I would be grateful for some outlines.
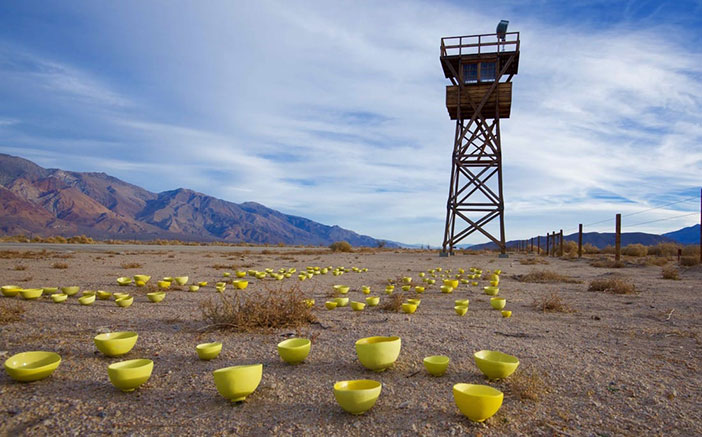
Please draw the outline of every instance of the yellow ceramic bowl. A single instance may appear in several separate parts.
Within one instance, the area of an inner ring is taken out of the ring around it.
[[[337,304],[337,307],[345,307],[347,306],[349,302],[349,298],[345,297],[339,297],[334,299],[334,300]]]
[[[404,313],[411,314],[415,312],[417,308],[417,305],[409,303],[402,303],[402,310]]]
[[[471,286],[478,286],[478,282],[477,281],[473,281],[472,283],[471,281]]]
[[[108,300],[112,297],[112,293],[106,291],[100,290],[99,289],[96,293],[97,298],[100,300]]]
[[[415,291],[418,293],[423,293],[425,291],[425,287],[421,286],[415,286]]]
[[[208,284],[208,282],[206,281],[202,281],[198,283],[198,286],[203,287],[207,286]]]
[[[385,289],[386,291],[388,290],[393,291],[394,289],[394,285],[387,285]]]
[[[151,375],[153,368],[153,361],[148,359],[134,359],[115,363],[108,366],[108,375],[111,382],[115,387],[125,392],[129,392],[134,390],[147,382]]]
[[[51,295],[51,300],[52,298],[53,302],[58,303],[64,302],[66,301],[68,297],[66,294],[60,293],[56,293]]]
[[[138,287],[143,287],[147,284],[145,282],[141,281],[135,281],[135,285]]]
[[[125,297],[119,298],[115,301],[118,306],[126,308],[127,307],[131,306],[133,302],[133,297],[129,296],[131,297]]]
[[[333,286],[334,290],[342,294],[347,294],[350,288],[349,286],[339,285],[335,285]]]
[[[292,339],[285,340],[277,344],[278,352],[282,360],[290,364],[297,364],[303,362],[309,354],[311,346],[311,342],[309,339],[301,338],[290,338]]]
[[[495,287],[497,287],[499,285],[499,281],[490,281],[490,286]]]
[[[50,376],[59,365],[61,361],[61,357],[57,353],[40,351],[30,351],[16,354],[7,359],[4,364],[5,370],[10,377],[18,381],[27,382],[39,380]]]
[[[496,296],[499,292],[499,288],[497,287],[491,286],[487,286],[483,288],[485,289],[484,290],[487,295]]]
[[[96,298],[95,294],[91,295],[83,296],[78,299],[80,304],[83,305],[87,306],[91,305],[95,302]]]
[[[506,303],[506,299],[497,297],[493,297],[490,299],[490,303],[493,309],[500,310],[501,310],[505,307]]]
[[[454,400],[461,413],[473,421],[477,422],[481,422],[492,416],[498,411],[502,404],[503,398],[503,392],[486,385],[460,383],[453,386],[453,390]]]
[[[501,269],[496,269],[495,271],[494,269],[494,274],[496,275],[500,275],[502,273]]]
[[[421,300],[419,299],[413,299],[409,298],[411,299],[407,299],[407,303],[413,304],[417,306],[419,306],[421,302]]]
[[[249,283],[248,281],[242,280],[236,280],[232,282],[234,286],[238,289],[246,289]]]
[[[143,282],[145,285],[151,278],[151,276],[147,275],[134,275],[133,277],[136,283],[137,282]]]
[[[515,357],[498,351],[482,350],[474,353],[474,359],[477,366],[489,379],[498,379],[505,378],[512,374],[517,368],[519,364],[519,360]]]
[[[158,287],[162,289],[167,289],[170,287],[171,283],[172,282],[162,280],[157,282]]]
[[[216,370],[213,373],[215,385],[219,393],[224,397],[234,402],[242,401],[256,390],[262,378],[262,364],[256,364],[254,365],[245,365],[229,367]]]
[[[364,294],[370,294],[371,290],[369,286],[363,286],[362,285],[361,290],[363,293]]]
[[[443,280],[443,282],[444,285],[452,288],[453,289],[457,288],[459,285],[459,280],[451,279],[447,279]]]
[[[163,277],[162,280],[168,282],[173,282],[174,280],[174,278],[172,277]]]
[[[246,271],[238,271],[235,273],[237,278],[242,278],[246,276]]]
[[[411,289],[411,285],[403,285],[401,288],[402,290],[406,292],[410,290]]]
[[[370,296],[366,298],[366,304],[371,307],[376,306],[379,304],[380,298],[378,298],[380,297]]]
[[[192,292],[196,292],[198,291],[200,287],[197,285],[190,285],[189,287],[189,291]]]
[[[504,318],[510,318],[512,314],[512,311],[506,310],[504,310],[500,312]]]
[[[445,285],[442,285],[440,288],[441,292],[444,293],[452,293],[453,289],[453,287]]]
[[[337,303],[336,301],[327,301],[325,302],[325,306],[328,310],[332,310],[336,308],[338,304]]]
[[[50,295],[58,292],[58,287],[43,287],[42,290],[44,295]]]
[[[117,283],[121,286],[126,286],[131,284],[132,282],[132,278],[130,277],[119,277],[121,278],[117,278]]]
[[[411,284],[412,280],[412,278],[410,277],[403,277],[402,280],[403,283],[406,284]]]
[[[223,277],[230,277],[231,275],[231,273],[229,272],[223,272]]]
[[[116,300],[125,297],[129,297],[130,295],[129,293],[115,292],[113,295],[115,299]]]
[[[0,288],[0,291],[1,289],[3,295],[7,297],[13,297],[19,294],[21,287],[14,285],[5,285]]]
[[[160,302],[165,299],[166,293],[164,292],[150,292],[152,293],[147,293],[147,298],[152,302],[156,303]]]
[[[382,371],[391,366],[398,358],[401,348],[401,341],[400,337],[394,336],[388,337],[377,336],[359,339],[355,344],[356,351],[360,362],[368,369],[376,371]]]
[[[222,342],[212,342],[210,343],[204,343],[196,345],[196,350],[199,358],[202,360],[211,360],[217,357],[220,353],[222,349]]]
[[[469,305],[469,299],[457,299],[459,300],[455,300],[455,305],[458,306],[464,306],[468,307]]]
[[[84,290],[82,293],[82,297],[96,296],[96,292],[91,290]]]
[[[126,331],[115,332],[100,334],[94,337],[94,342],[97,349],[105,355],[111,357],[115,357],[127,354],[134,346],[138,338],[138,334],[136,332]]]
[[[351,308],[355,311],[360,311],[364,310],[366,304],[361,302],[353,301],[351,301],[350,304]]]
[[[179,277],[175,277],[174,279],[177,284],[181,286],[186,285],[189,279],[189,277],[187,276],[181,276]]]
[[[459,316],[463,316],[467,313],[468,309],[468,306],[458,305],[453,307],[457,315],[458,314]]]
[[[41,297],[43,293],[43,289],[21,289],[19,292],[22,298],[28,300],[33,300],[37,299]]]
[[[361,414],[370,409],[376,402],[381,392],[382,386],[380,382],[372,380],[351,380],[347,381],[339,381],[334,384],[333,389],[336,400],[345,411],[356,415]]]
[[[426,369],[431,375],[436,376],[442,376],[446,371],[448,367],[450,360],[448,356],[439,355],[437,356],[429,356],[424,358],[423,363]]]

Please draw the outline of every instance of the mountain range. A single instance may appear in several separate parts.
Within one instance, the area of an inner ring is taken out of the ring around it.
[[[220,241],[236,243],[303,245],[328,245],[335,241],[345,240],[354,246],[377,246],[381,241],[337,226],[329,226],[301,217],[287,215],[254,202],[233,203],[184,188],[158,193],[154,193],[103,173],[85,173],[43,168],[28,160],[0,153],[0,235],[71,236],[83,234],[97,239],[125,239],[144,240],[165,239],[189,241]]]

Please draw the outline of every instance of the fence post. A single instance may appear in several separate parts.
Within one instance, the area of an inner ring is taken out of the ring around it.
[[[541,255],[541,250],[540,239],[540,235],[536,237],[537,239],[537,254],[540,255]]]
[[[579,224],[579,228],[578,247],[578,258],[582,258],[582,243],[583,225],[581,224]]]
[[[563,231],[561,228],[560,232],[559,243],[560,241],[559,252],[559,256],[562,257],[563,257],[564,252],[563,243],[564,245],[563,238]]]
[[[534,251],[534,239],[532,236],[530,239],[530,252],[533,253]]]
[[[550,232],[547,232],[546,237],[546,251],[545,249],[546,256],[550,256],[551,255],[550,250]]]
[[[702,188],[700,191],[700,240],[699,247],[700,251],[699,258],[700,263],[702,263]]]
[[[616,216],[615,240],[615,261],[620,261],[621,257],[621,215],[619,212]]]
[[[556,233],[554,230],[552,233],[552,241],[551,248],[552,256],[555,257],[556,255]]]

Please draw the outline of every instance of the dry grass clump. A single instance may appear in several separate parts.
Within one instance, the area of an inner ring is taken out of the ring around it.
[[[584,244],[583,245],[583,253],[586,254],[598,254],[600,253],[600,249],[592,244],[590,243],[586,243]]]
[[[401,312],[402,308],[402,304],[406,301],[406,297],[404,293],[395,293],[385,298],[383,303],[380,307],[381,310],[389,312]]]
[[[700,263],[698,256],[682,256],[680,260],[680,265],[685,266],[694,266]]]
[[[34,251],[15,251],[5,250],[0,252],[0,259],[41,259],[45,258],[49,255],[48,251],[44,250],[36,252]]]
[[[52,268],[57,269],[66,269],[70,266],[67,265],[69,264],[56,262],[51,265]]]
[[[142,264],[134,262],[130,263],[122,263],[121,266],[124,269],[132,269],[141,268],[142,266]]]
[[[528,400],[539,401],[544,394],[548,391],[547,386],[540,374],[536,371],[531,369],[527,370],[522,370],[520,369],[508,378],[506,382],[512,395],[513,395],[521,400]]]
[[[599,258],[601,259],[594,260],[589,264],[593,267],[600,268],[621,268],[625,266],[621,261],[617,261],[609,258]]]
[[[630,244],[622,248],[621,252],[623,255],[635,257],[645,257],[648,253],[648,247],[641,244],[635,243],[637,244]]]
[[[233,297],[228,297],[222,294],[217,302],[210,299],[200,305],[204,320],[210,324],[205,328],[209,330],[219,329],[243,332],[254,332],[259,331],[268,332],[279,329],[292,328],[298,328],[308,325],[316,320],[311,308],[306,305],[303,300],[305,297],[297,285],[292,288],[275,288],[267,289],[263,296],[257,296],[241,297],[244,293],[235,291]]]
[[[238,268],[236,264],[215,264],[210,267],[217,270],[237,270]]]
[[[534,283],[556,283],[560,282],[567,283],[578,283],[582,282],[572,278],[549,270],[533,270],[525,275],[517,275],[513,278],[521,282]]]
[[[678,269],[671,265],[672,266],[664,266],[661,273],[663,279],[676,280],[680,279],[679,277],[679,273]]]
[[[549,264],[549,262],[542,258],[535,257],[533,258],[529,257],[531,258],[526,258],[519,261],[521,265],[528,265],[545,264]]]
[[[604,278],[592,280],[588,288],[588,291],[602,291],[615,294],[632,294],[636,293],[635,285],[633,283],[622,278]]]
[[[676,256],[678,251],[679,245],[675,243],[659,243],[656,245],[648,247],[648,254],[659,257],[669,257]]]
[[[9,301],[3,298],[0,302],[0,325],[4,325],[15,322],[19,321],[21,319],[21,315],[25,312],[25,308],[20,304],[16,302]]]
[[[334,252],[352,252],[352,248],[351,244],[345,241],[338,241],[333,243],[328,247]]]
[[[642,260],[642,264],[646,266],[661,266],[661,267],[667,264],[669,260],[665,257],[661,257],[651,256],[649,255]]]
[[[564,302],[558,294],[553,291],[550,295],[541,297],[540,299],[536,299],[532,304],[533,307],[538,310],[544,312],[553,312],[570,313],[574,312],[574,309]]]
[[[14,266],[13,270],[18,271],[23,271],[27,269],[27,266],[18,264]]]

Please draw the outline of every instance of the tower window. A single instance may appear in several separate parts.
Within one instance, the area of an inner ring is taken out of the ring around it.
[[[490,82],[495,81],[496,75],[496,66],[495,62],[481,62],[480,65],[480,81],[485,82]]]
[[[474,83],[478,81],[478,64],[465,64],[463,67],[463,77],[464,83]]]

